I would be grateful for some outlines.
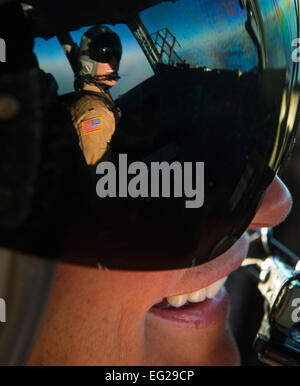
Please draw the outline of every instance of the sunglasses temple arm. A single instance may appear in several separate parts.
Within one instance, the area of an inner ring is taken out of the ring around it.
[[[260,327],[253,344],[254,351],[258,354],[260,361],[268,365],[273,365],[300,366],[300,330],[299,326],[300,316],[300,307],[297,307],[300,302],[300,260],[296,255],[273,237],[272,229],[262,228],[262,229],[249,231],[250,244],[249,255],[242,264],[241,269],[245,270],[253,277],[257,284],[258,289],[262,295],[265,301],[264,314]]]

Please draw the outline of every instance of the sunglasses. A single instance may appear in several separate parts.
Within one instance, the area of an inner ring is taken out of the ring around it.
[[[298,124],[298,64],[292,60],[292,40],[299,37],[298,2],[267,0],[254,7],[254,2],[233,0],[201,2],[194,0],[180,0],[175,2],[161,2],[149,7],[141,6],[135,16],[128,17],[126,35],[121,36],[124,49],[122,61],[124,68],[130,68],[116,101],[122,112],[122,117],[109,145],[109,161],[94,166],[92,177],[83,161],[74,173],[74,168],[82,154],[72,161],[63,154],[69,166],[63,165],[72,177],[68,192],[60,195],[56,205],[44,215],[55,212],[60,221],[48,221],[46,226],[35,226],[19,239],[14,232],[2,233],[1,244],[37,253],[47,257],[59,256],[60,261],[109,269],[136,270],[160,270],[184,268],[210,261],[228,250],[244,233],[255,215],[262,197],[290,153]],[[115,37],[108,41],[104,38],[90,47],[91,58],[101,62],[121,58],[121,50]],[[57,151],[52,160],[54,170],[62,170]],[[61,188],[67,182],[62,173],[54,182]],[[53,244],[53,239],[60,240],[59,248],[51,251],[48,246]]]

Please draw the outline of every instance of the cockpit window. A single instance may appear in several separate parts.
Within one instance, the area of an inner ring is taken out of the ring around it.
[[[57,82],[58,86],[58,93],[61,94],[67,93],[73,91],[74,75],[62,48],[59,43],[55,36],[47,41],[41,38],[36,38],[34,44],[34,51],[37,57],[39,63],[39,67],[47,73],[51,73],[55,78]]]
[[[123,48],[123,53],[119,71],[120,79],[117,84],[111,90],[112,97],[116,99],[121,95],[153,75],[153,71],[134,36],[126,25],[121,25],[113,26],[109,25],[110,28],[119,35]],[[35,38],[35,46],[34,50],[38,58],[40,68],[47,72],[52,73],[56,80],[59,87],[58,91],[59,95],[74,91],[74,75],[62,48],[59,43],[56,37],[47,41],[40,38]],[[70,33],[73,40],[79,47],[81,38],[85,31],[91,27],[89,26]]]
[[[297,30],[295,18],[287,17],[291,13],[295,13],[294,7],[287,8],[283,1],[274,1],[277,5],[271,8],[270,2],[262,5],[257,15],[249,6],[248,2],[237,0],[214,0],[207,2],[196,0],[179,0],[162,2],[146,9],[126,20],[127,24],[107,25],[119,35],[123,48],[123,52],[119,72],[120,80],[111,90],[111,95],[115,100],[156,73],[160,64],[178,67],[182,65],[191,68],[207,67],[212,69],[229,70],[247,72],[259,68],[284,68],[291,59],[290,43]],[[59,95],[74,91],[74,75],[62,48],[56,37],[47,41],[39,38],[35,39],[35,51],[42,69],[53,74],[59,86]],[[90,26],[70,33],[74,42],[79,46],[82,35]],[[260,18],[264,19],[264,24],[260,25]],[[279,23],[273,23],[274,18],[279,20]]]
[[[257,50],[245,27],[247,19],[247,11],[241,7],[240,1],[234,0],[205,2],[197,0],[185,0],[187,1],[168,2],[159,4],[140,13],[140,17],[149,32],[154,40],[158,39],[157,49],[161,52],[161,37],[165,36],[166,32],[170,32],[174,37],[169,34],[168,41],[172,43],[176,40],[174,50],[178,56],[173,55],[173,60],[175,63],[184,61],[193,66],[208,67],[212,68],[248,71],[252,69],[258,65],[258,61]],[[166,43],[163,48],[168,51]]]
[[[117,85],[111,88],[111,94],[114,99],[125,93],[145,80],[153,75],[154,73],[141,48],[131,32],[126,25],[118,25],[114,27],[109,26],[112,30],[118,34],[121,40],[123,51],[119,72],[120,79],[117,84]]]

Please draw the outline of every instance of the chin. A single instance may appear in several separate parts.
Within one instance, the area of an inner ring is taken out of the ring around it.
[[[241,366],[241,361],[240,354],[235,341],[232,334],[230,330],[226,330],[223,338],[212,354],[211,363],[208,363],[208,365],[213,366]]]

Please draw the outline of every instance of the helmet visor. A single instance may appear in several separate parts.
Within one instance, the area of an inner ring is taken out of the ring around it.
[[[206,262],[222,254],[235,243],[247,229],[257,210],[258,204],[289,152],[295,135],[299,95],[297,87],[298,63],[293,60],[293,40],[299,36],[297,1],[267,0],[262,2],[231,0],[179,0],[175,1],[151,1],[149,6],[139,6],[139,12],[122,16],[123,23],[113,28],[122,41],[123,52],[118,85],[112,88],[123,115],[110,141],[108,156],[96,165],[92,187],[92,197],[80,197],[79,202],[86,204],[87,211],[79,218],[79,210],[73,210],[74,217],[63,230],[63,245],[60,259],[80,264],[127,270],[160,270],[182,268]],[[108,60],[113,51],[116,56],[118,44],[116,39],[104,38],[92,47],[94,60]],[[116,23],[114,18],[105,20],[105,12],[100,23]],[[80,182],[80,188],[88,190],[88,185]],[[51,236],[47,242],[39,243],[47,246],[51,244]]]
[[[236,242],[246,230],[254,216],[263,194],[271,183],[290,147],[295,134],[298,93],[296,89],[298,66],[292,61],[291,42],[298,35],[297,14],[294,2],[266,1],[253,9],[253,2],[233,0],[219,1],[180,0],[175,2],[161,2],[144,10],[126,22],[148,60],[148,68],[139,66],[139,62],[130,45],[124,45],[124,61],[127,68],[136,69],[123,85],[123,91],[118,100],[122,113],[122,119],[111,141],[110,151],[116,174],[113,185],[104,177],[106,164],[97,165],[97,206],[106,223],[98,227],[89,248],[85,249],[85,262],[93,264],[97,260],[100,265],[117,269],[148,270],[171,269],[188,267],[195,263],[201,264],[222,254]],[[78,239],[78,248],[69,255],[78,254],[78,263],[83,261],[78,252],[84,243]],[[144,80],[138,82],[138,73]],[[90,227],[87,238],[91,240]],[[149,77],[149,65],[153,73]]]

